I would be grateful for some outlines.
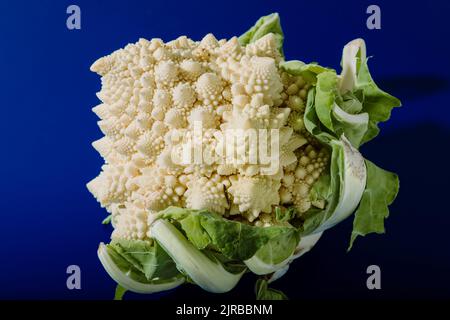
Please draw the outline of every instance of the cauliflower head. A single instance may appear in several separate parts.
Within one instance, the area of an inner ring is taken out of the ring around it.
[[[310,86],[301,76],[293,76],[282,70],[279,65],[283,60],[279,50],[276,35],[269,33],[245,47],[235,38],[218,40],[210,33],[199,42],[183,36],[166,43],[160,39],[140,40],[95,61],[90,69],[101,76],[102,87],[97,96],[103,102],[92,109],[100,119],[98,125],[105,136],[92,144],[105,160],[101,173],[88,184],[88,189],[111,214],[115,229],[113,235],[133,239],[144,239],[149,237],[147,230],[154,214],[170,206],[212,210],[226,217],[258,225],[269,225],[275,223],[274,214],[276,206],[295,205],[300,214],[308,210],[312,204],[308,196],[312,185],[320,176],[327,163],[329,157],[325,149],[309,134],[298,120],[304,112],[307,92]],[[268,164],[245,161],[257,148],[248,137],[225,138],[228,129],[238,130],[279,130],[278,161],[276,170],[270,174],[263,174]],[[213,161],[181,162],[173,160],[173,154],[180,154],[188,141],[199,145],[210,154]],[[243,151],[231,156],[220,151],[234,147]],[[201,123],[200,136],[194,135],[194,126]]]

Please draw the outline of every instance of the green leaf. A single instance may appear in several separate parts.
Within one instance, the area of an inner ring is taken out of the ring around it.
[[[335,132],[331,115],[336,98],[337,94],[337,85],[338,79],[336,73],[328,71],[326,72],[320,73],[317,77],[316,93],[315,100],[315,105],[316,113],[319,119],[324,126],[333,132]]]
[[[281,27],[280,20],[278,13],[273,13],[262,17],[255,23],[256,24],[238,38],[240,45],[246,45],[253,42],[270,33],[274,34],[277,42],[277,46],[281,54],[283,54],[283,45],[284,35]]]
[[[362,144],[374,138],[379,132],[378,123],[389,119],[392,109],[401,105],[399,100],[378,88],[370,74],[365,54],[361,53],[361,48],[357,50],[351,46],[361,45],[360,41],[350,43],[346,46],[347,50],[346,67],[339,81],[334,70],[324,68],[320,66],[306,65],[302,62],[293,60],[280,64],[280,68],[293,75],[301,75],[315,86],[315,96],[313,97],[308,92],[307,105],[304,116],[304,123],[307,130],[322,142],[329,143],[330,139],[338,139],[344,133],[354,147],[358,148]]]
[[[332,117],[334,128],[334,133],[338,136],[345,135],[354,147],[357,148],[360,146],[364,136],[367,133],[369,121],[369,117],[368,113],[353,114],[347,113],[336,104],[333,106]]]
[[[300,240],[299,232],[295,232],[292,229],[292,232],[283,233],[269,241],[258,250],[255,255],[257,256],[259,260],[267,264],[271,265],[275,265],[279,264],[283,262],[291,256],[294,252]]]
[[[300,241],[300,233],[298,229],[289,227],[286,231],[275,237],[271,238],[268,242],[261,246],[251,258],[244,261],[248,268],[255,274],[266,274],[274,272],[288,263],[290,258],[296,249]],[[296,218],[297,211],[294,207],[284,208],[276,207],[275,210],[277,222],[286,223],[290,220]]]
[[[229,259],[222,254],[218,252],[210,250],[203,250],[202,253],[203,253],[209,258],[214,261],[216,261],[220,263],[224,268],[227,271],[234,274],[240,274],[245,271],[247,267],[246,266],[242,261]]]
[[[355,88],[363,92],[363,107],[362,111],[369,113],[369,127],[362,141],[364,143],[371,140],[378,135],[379,132],[378,123],[386,121],[390,118],[391,112],[394,107],[401,107],[401,101],[380,89],[373,80],[370,74],[368,66],[368,59],[366,59],[360,66]]]
[[[319,119],[316,112],[315,103],[315,95],[316,91],[314,87],[308,91],[307,102],[305,110],[305,113],[303,117],[303,121],[306,129],[316,138],[320,141],[325,144],[329,144],[335,137],[326,131]]]
[[[208,234],[205,230],[201,225],[201,220],[199,215],[193,215],[189,215],[182,219],[180,222],[182,228],[187,234],[188,238],[197,248],[201,250],[207,247],[211,242],[210,236]]]
[[[110,223],[111,223],[112,217],[111,213],[110,215],[107,216],[102,222],[102,224],[106,225]]]
[[[115,291],[114,300],[123,300],[123,297],[124,295],[127,291],[128,290],[124,288],[118,284],[117,285]]]
[[[270,288],[268,286],[267,280],[263,279],[258,279],[255,286],[255,290],[256,300],[288,300],[288,297],[282,292],[281,291]]]
[[[399,181],[398,176],[394,173],[381,169],[371,162],[367,160],[365,160],[367,171],[367,184],[358,208],[356,211],[353,223],[353,229],[348,250],[350,250],[355,240],[359,236],[364,236],[370,233],[376,233],[380,234],[385,232],[384,221],[389,215],[389,211],[388,206],[392,204],[397,195],[399,188]]]
[[[130,291],[145,294],[169,290],[178,286],[184,282],[184,277],[178,272],[175,277],[169,278],[165,278],[161,277],[149,279],[146,276],[142,271],[142,266],[139,266],[137,262],[131,263],[121,254],[117,252],[115,247],[101,243],[98,250],[98,256],[103,266],[110,276],[122,287]]]
[[[361,112],[363,107],[362,105],[363,97],[363,91],[361,90],[356,90],[353,92],[347,92],[342,95],[337,103],[345,112],[352,114],[357,114]]]
[[[338,82],[336,74],[330,71],[320,73],[317,77],[317,86],[309,90],[307,99],[307,103],[303,120],[306,129],[323,143],[328,144],[333,140],[338,139],[343,133],[354,147],[358,148],[363,138],[367,131],[369,118],[368,113],[353,114],[348,112],[356,112],[363,108],[357,97],[361,95],[360,90],[354,94],[348,93],[341,97],[337,90]],[[343,105],[342,109],[338,104]]]
[[[203,216],[202,219],[202,225],[210,236],[213,247],[231,259],[245,260],[254,255],[256,251],[272,239],[284,233],[296,232],[294,228],[286,227],[273,226],[262,228],[251,226],[235,221],[227,221],[224,219],[216,219]]]
[[[161,212],[161,218],[174,220],[180,224],[181,228],[189,240],[199,249],[209,248],[219,252],[230,259],[243,261],[251,257],[264,245],[281,234],[297,232],[296,229],[290,226],[272,226],[263,228],[249,225],[236,221],[226,219],[219,215],[203,210],[196,210],[182,209],[174,207],[169,207]]]
[[[145,276],[142,271],[141,271],[131,264],[121,255],[112,247],[110,245],[106,245],[106,251],[109,257],[110,257],[114,264],[122,273],[127,274],[129,278],[137,282],[142,283],[149,283],[148,279]]]
[[[320,141],[325,142],[320,138],[320,134],[322,133],[321,125],[316,113],[315,106],[315,88],[313,88],[308,91],[307,100],[307,102],[304,115],[304,123],[305,127],[313,136],[317,137]]]
[[[291,207],[287,208],[276,207],[275,210],[275,216],[277,221],[280,222],[287,222],[295,217],[297,213],[295,207]]]
[[[294,76],[301,76],[307,82],[311,84],[316,84],[318,75],[324,72],[330,71],[331,72],[336,72],[332,69],[321,66],[316,63],[312,63],[306,64],[304,62],[297,60],[289,60],[291,61],[281,62],[279,67],[286,72]]]
[[[396,98],[381,90],[374,82],[370,74],[368,66],[368,60],[366,56],[366,47],[363,39],[355,39],[344,46],[341,63],[342,69],[339,86],[341,94],[350,94],[357,97],[357,99],[362,105],[362,109],[359,111],[368,113],[369,119],[368,129],[363,138],[361,143],[364,143],[374,138],[379,132],[378,123],[389,119],[392,109],[401,105],[401,102]],[[352,113],[346,109],[347,105],[340,104],[344,111]]]
[[[136,240],[115,239],[107,246],[110,252],[114,250],[113,259],[122,262],[126,262],[126,267],[131,269],[134,273],[138,274],[137,279],[144,282],[152,281],[156,279],[164,280],[173,278],[179,275],[178,271],[175,264],[166,252],[155,242]],[[118,255],[122,259],[117,259]]]

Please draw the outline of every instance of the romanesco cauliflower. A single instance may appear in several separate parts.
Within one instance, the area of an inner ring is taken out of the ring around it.
[[[378,122],[388,120],[392,108],[400,105],[399,101],[377,87],[369,73],[364,40],[357,39],[343,47],[342,74],[314,63],[306,64],[297,60],[286,61],[282,50],[283,36],[277,13],[260,18],[243,36],[219,40],[209,33],[199,42],[184,36],[165,43],[160,39],[142,39],[95,61],[90,68],[101,76],[102,88],[97,94],[102,103],[92,109],[99,118],[98,125],[104,136],[92,144],[105,161],[99,175],[87,184],[88,189],[110,214],[113,228],[111,244],[99,246],[98,256],[112,278],[125,289],[142,293],[150,293],[177,287],[187,278],[207,291],[224,292],[232,289],[245,271],[267,276],[273,281],[283,275],[292,261],[311,249],[325,231],[355,212],[355,218],[350,247],[357,236],[379,231],[398,190],[398,177],[364,159],[358,150],[360,145],[374,138],[379,133]]]
[[[306,92],[310,86],[301,76],[292,76],[278,67],[283,58],[278,50],[275,34],[269,33],[247,46],[241,45],[236,37],[226,40],[218,40],[210,33],[197,42],[183,36],[166,44],[161,39],[141,40],[98,60],[92,65],[91,70],[102,76],[102,89],[97,95],[103,103],[92,110],[100,117],[99,125],[105,136],[92,144],[107,161],[100,175],[88,184],[89,190],[112,215],[116,230],[113,234],[130,239],[146,239],[152,236],[148,233],[135,232],[142,221],[135,218],[123,218],[124,214],[132,216],[140,208],[152,215],[170,206],[179,206],[191,209],[208,209],[231,218],[240,215],[253,224],[261,224],[260,213],[265,213],[264,225],[274,220],[274,207],[293,203],[301,214],[311,206],[308,197],[311,187],[319,177],[328,160],[325,152],[318,158],[314,146],[306,140],[304,127],[292,129],[289,123],[302,116],[306,100]],[[205,133],[202,143],[203,148],[211,148],[213,153],[224,140],[217,133],[229,129],[280,129],[280,172],[269,176],[261,176],[258,164],[238,163],[232,160],[226,169],[218,161],[208,165],[172,164],[170,155],[178,143],[172,138],[183,129],[193,127],[195,121],[201,122]],[[285,174],[295,174],[295,181],[303,181],[297,188],[283,178]]]

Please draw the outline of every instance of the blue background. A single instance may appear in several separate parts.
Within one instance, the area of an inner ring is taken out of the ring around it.
[[[106,214],[85,188],[85,184],[99,173],[102,160],[89,143],[102,136],[90,109],[98,103],[95,93],[100,87],[100,78],[89,71],[90,64],[98,58],[142,37],[171,40],[184,33],[196,40],[211,31],[219,38],[239,35],[263,15],[276,11],[280,13],[286,38],[285,51],[287,58],[313,61],[338,69],[342,46],[354,37],[365,37],[373,75],[382,88],[400,98],[405,106],[395,110],[378,138],[362,149],[365,155],[379,165],[398,173],[401,179],[401,191],[386,223],[387,235],[373,235],[359,239],[351,253],[346,253],[351,227],[350,220],[325,233],[315,249],[293,264],[287,276],[274,283],[274,287],[283,290],[292,298],[450,298],[450,233],[449,186],[450,98],[449,79],[450,61],[449,28],[450,1],[376,1],[382,12],[382,30],[366,29],[366,9],[373,1],[222,1],[213,6],[210,1],[46,1],[0,1],[0,91],[1,121],[0,210],[0,299],[112,299],[114,284],[97,260],[96,251],[99,241],[108,241],[111,229],[100,224]],[[253,298],[253,276],[247,276],[233,292],[220,296],[209,294],[190,284],[163,296],[170,299],[194,298],[198,299]],[[72,3],[81,6],[83,29],[71,31],[66,28],[66,7]],[[382,290],[370,291],[366,288],[366,267],[372,264],[380,265],[382,273]],[[82,289],[70,291],[66,287],[66,267],[72,264],[80,265],[82,273]],[[150,300],[160,296],[143,296]],[[127,298],[143,298],[130,294]]]

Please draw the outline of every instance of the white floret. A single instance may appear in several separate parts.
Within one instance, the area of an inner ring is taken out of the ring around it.
[[[137,206],[132,203],[127,203],[122,207],[117,209],[117,213],[113,215],[114,222],[115,228],[111,236],[112,239],[123,239],[132,240],[136,239],[141,240],[147,239],[148,226],[147,222],[149,213],[145,208],[141,208]]]
[[[233,196],[233,203],[239,206],[240,212],[249,212],[249,220],[252,220],[258,217],[261,212],[268,213],[272,213],[272,205],[277,205],[280,201],[278,191],[281,185],[280,181],[272,179],[266,176],[248,177],[239,175],[230,178],[231,186],[227,191]]]
[[[229,208],[229,205],[225,193],[225,186],[220,176],[216,175],[210,178],[203,177],[191,179],[187,186],[188,188],[185,194],[186,200],[186,207],[192,209],[205,209],[222,214],[224,214],[225,210]]]

